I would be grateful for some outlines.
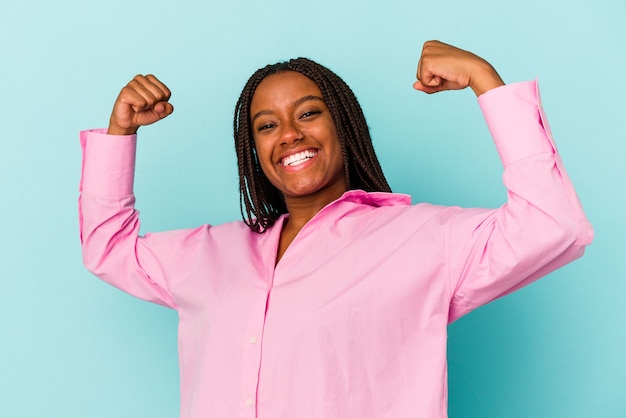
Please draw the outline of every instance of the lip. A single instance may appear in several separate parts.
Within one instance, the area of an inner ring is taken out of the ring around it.
[[[298,169],[302,166],[306,166],[310,162],[316,159],[321,149],[314,147],[299,147],[301,148],[294,149],[284,152],[280,154],[276,162],[277,166],[283,169],[289,169],[291,170]],[[304,152],[306,151],[312,151],[315,155],[303,163],[293,166],[283,165],[282,162],[287,158],[293,155]]]

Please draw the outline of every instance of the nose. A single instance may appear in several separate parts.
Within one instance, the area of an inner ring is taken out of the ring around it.
[[[281,145],[289,145],[298,141],[303,138],[302,132],[296,124],[292,122],[283,123],[282,127],[281,136]]]

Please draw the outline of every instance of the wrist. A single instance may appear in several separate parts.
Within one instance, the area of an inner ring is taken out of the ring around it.
[[[490,64],[485,61],[483,61],[472,74],[470,82],[470,86],[476,95],[478,97],[490,90],[501,86],[505,84],[495,69]]]
[[[138,128],[122,128],[118,126],[114,123],[110,122],[107,132],[108,135],[117,135],[122,136],[133,135],[137,133]]]

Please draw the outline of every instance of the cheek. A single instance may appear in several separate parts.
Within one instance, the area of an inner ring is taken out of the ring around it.
[[[335,160],[339,160],[339,165],[340,163],[343,167],[344,162],[343,155],[343,151],[342,146],[339,140],[337,133],[335,131],[334,135],[333,148],[334,152],[333,153]]]
[[[263,148],[262,143],[256,143],[255,147],[257,159],[261,169],[265,176],[271,179],[271,170],[272,166],[271,157],[271,151],[266,148]]]

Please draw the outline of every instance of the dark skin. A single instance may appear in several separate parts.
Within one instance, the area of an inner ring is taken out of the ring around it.
[[[268,179],[282,194],[289,214],[283,225],[277,257],[278,262],[302,227],[325,206],[340,197],[347,189],[342,150],[331,113],[323,99],[320,89],[312,80],[296,72],[288,71],[268,76],[258,86],[251,101],[250,113],[252,117],[252,131],[258,158],[262,169]]]
[[[261,82],[253,98],[251,108],[253,134],[262,169],[270,181],[284,196],[289,216],[282,229],[276,259],[277,264],[301,229],[324,207],[341,196],[347,189],[341,152],[332,119],[316,85],[305,77],[297,73],[288,72],[269,76]],[[438,41],[429,41],[424,44],[418,64],[417,79],[413,86],[417,90],[430,94],[446,90],[457,90],[469,87],[479,96],[494,88],[505,85],[496,70],[486,61],[472,53]],[[140,126],[152,124],[170,115],[174,109],[169,100],[172,94],[165,84],[152,75],[138,75],[122,89],[116,101],[111,115],[108,133],[112,135],[126,135],[135,134]]]

